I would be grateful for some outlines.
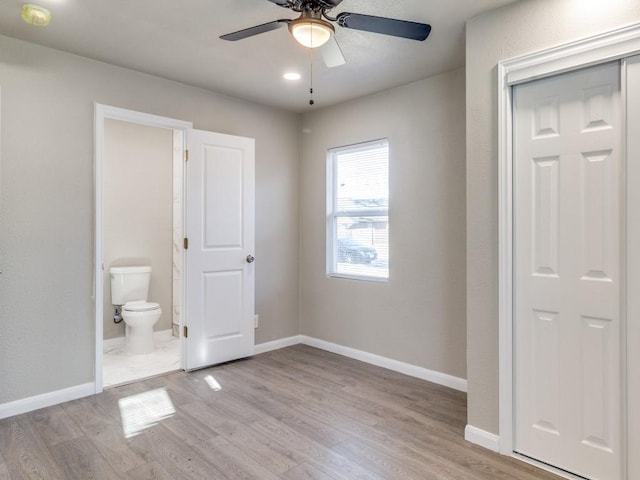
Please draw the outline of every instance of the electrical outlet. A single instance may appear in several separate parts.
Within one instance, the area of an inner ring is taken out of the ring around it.
[[[260,315],[256,314],[254,316],[254,327],[256,330],[259,326],[259,316]]]

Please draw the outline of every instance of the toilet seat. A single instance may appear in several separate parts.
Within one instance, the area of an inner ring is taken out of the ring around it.
[[[156,310],[160,308],[159,303],[142,301],[131,301],[133,302],[128,302],[123,306],[123,310],[127,312],[146,312]]]

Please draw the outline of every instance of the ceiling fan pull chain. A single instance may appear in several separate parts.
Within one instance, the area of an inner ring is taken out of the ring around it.
[[[309,48],[310,54],[310,98],[309,103],[310,105],[314,105],[313,94],[313,48]],[[312,29],[310,34],[311,36],[313,35],[313,31]]]

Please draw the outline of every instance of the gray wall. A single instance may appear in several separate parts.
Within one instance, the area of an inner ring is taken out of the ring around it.
[[[191,121],[195,128],[256,138],[256,310],[261,320],[256,335],[256,344],[298,334],[298,200],[299,116],[146,75],[0,36],[0,79],[2,115],[0,182],[0,305],[0,404],[93,381],[94,371],[93,236],[94,229],[93,180],[93,102]]]
[[[497,62],[607,31],[640,21],[640,2],[636,0],[603,1],[549,0],[522,1],[475,18],[467,23],[466,53],[467,117],[467,303],[468,424],[498,434],[498,246],[497,93]]]
[[[301,190],[301,332],[300,333],[466,379],[465,270],[465,135],[464,72],[459,70],[343,104],[303,115]],[[387,137],[390,143],[390,278],[387,284],[326,277],[325,259],[326,177],[326,153],[329,148],[382,138]]]
[[[114,308],[111,299],[109,268],[113,266],[148,265],[152,267],[147,300],[161,304],[162,314],[154,326],[155,331],[172,329],[173,242],[173,130],[154,127],[105,118],[104,134],[103,197],[103,258],[104,262],[103,283],[104,300],[103,305],[104,339],[124,336],[125,323],[115,324],[113,320]]]

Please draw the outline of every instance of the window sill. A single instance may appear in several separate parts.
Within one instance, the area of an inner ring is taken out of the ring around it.
[[[353,275],[337,273],[328,273],[326,278],[331,278],[351,280],[356,280],[375,283],[389,283],[389,278],[375,277],[371,276]]]

